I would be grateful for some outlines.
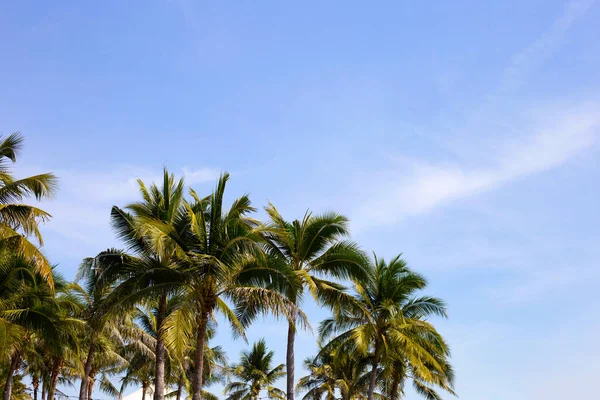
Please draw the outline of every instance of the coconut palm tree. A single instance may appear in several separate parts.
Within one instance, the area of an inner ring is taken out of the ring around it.
[[[372,364],[367,395],[368,400],[373,400],[381,361],[393,360],[398,353],[414,369],[426,376],[431,368],[440,371],[444,369],[430,343],[441,346],[442,339],[433,326],[424,319],[431,315],[447,316],[444,302],[436,298],[427,296],[417,297],[418,292],[426,287],[427,283],[424,277],[410,270],[404,260],[399,255],[386,264],[385,259],[379,259],[375,256],[374,261],[369,268],[369,279],[354,282],[355,302],[349,302],[335,312],[333,317],[322,322],[320,329],[321,341],[337,333],[337,336],[323,348],[328,351],[342,344],[348,347],[354,353],[363,357],[370,356]],[[449,355],[447,350],[442,353],[445,358]]]
[[[69,315],[74,306],[69,299],[56,296],[57,291],[62,291],[66,286],[66,281],[59,275],[55,273],[51,280],[51,287],[48,278],[37,273],[37,265],[30,259],[18,254],[0,254],[0,330],[3,338],[0,352],[10,360],[7,371],[6,383],[4,389],[4,399],[9,400],[11,395],[14,374],[22,368],[27,356],[33,354],[31,350],[38,342],[44,342],[47,348],[53,350],[54,357],[64,345],[76,349],[77,345],[75,334],[80,322]],[[51,342],[56,345],[50,347]],[[56,373],[52,377],[57,379]],[[51,371],[56,372],[56,368]]]
[[[11,400],[32,400],[27,387],[23,382],[24,375],[20,374],[15,374],[12,379]],[[0,368],[0,385],[7,386],[5,381],[7,375],[6,366],[2,365]]]
[[[404,389],[406,385],[406,381],[411,379],[414,391],[429,400],[438,400],[442,399],[436,389],[442,389],[454,395],[454,372],[452,367],[448,360],[448,346],[441,337],[424,335],[422,345],[435,359],[438,365],[434,365],[430,362],[426,361],[422,364],[424,368],[415,367],[410,361],[402,352],[397,352],[384,362],[378,378],[380,389],[386,394],[386,398],[393,400],[399,400],[404,394]]]
[[[270,255],[282,261],[295,277],[285,289],[285,295],[292,303],[299,307],[302,302],[305,290],[309,292],[318,303],[334,308],[345,302],[352,301],[351,297],[344,293],[345,288],[339,283],[323,279],[327,277],[337,279],[364,279],[366,275],[365,268],[367,258],[354,242],[344,240],[348,235],[348,220],[344,216],[331,212],[315,215],[307,211],[303,219],[289,222],[284,219],[273,205],[269,204],[266,210],[269,216],[269,222],[262,233]],[[287,341],[286,363],[287,369],[287,400],[294,400],[295,370],[295,358],[294,347],[296,331],[296,322],[293,317],[289,322]]]
[[[56,286],[58,323],[59,327],[59,337],[47,336],[43,332],[32,335],[29,344],[23,351],[24,371],[30,378],[34,400],[38,400],[39,390],[42,389],[42,397],[54,398],[54,393],[58,391],[57,384],[71,384],[72,379],[79,376],[80,360],[80,352],[79,339],[82,328],[82,322],[73,317],[80,311],[80,305],[76,299],[72,298],[68,292],[68,283],[63,289],[61,282],[55,277]],[[70,322],[65,324],[65,320]]]
[[[133,384],[141,386],[142,390],[142,400],[146,400],[146,395],[149,390],[153,390],[152,385],[154,381],[155,364],[153,357],[149,357],[148,354],[136,351],[131,354],[124,375],[121,380],[120,396],[126,388]]]
[[[269,399],[285,399],[285,392],[273,386],[276,381],[285,375],[284,368],[284,364],[280,364],[273,368],[272,363],[274,351],[267,351],[265,339],[261,339],[253,345],[252,350],[242,352],[240,362],[232,367],[232,376],[238,380],[229,383],[223,392],[228,395],[227,400],[258,400],[262,390],[266,391]]]
[[[243,335],[245,327],[259,311],[269,311],[277,316],[291,317],[291,312],[296,312],[300,323],[306,322],[304,314],[298,311],[294,305],[271,287],[274,281],[288,279],[285,271],[270,263],[257,244],[260,239],[257,221],[248,216],[254,211],[247,194],[235,200],[229,210],[225,210],[223,203],[228,174],[223,173],[212,196],[201,198],[190,189],[191,202],[184,202],[181,218],[172,226],[155,221],[148,221],[143,232],[155,248],[172,248],[177,258],[173,268],[163,274],[162,279],[182,283],[182,305],[165,322],[165,334],[167,347],[181,348],[188,337],[195,336],[192,384],[193,388],[192,399],[198,400],[202,398],[204,352],[209,322],[217,311],[225,316],[237,335]],[[234,312],[226,300],[237,306]]]
[[[133,319],[134,314],[129,310],[122,310],[120,314],[111,317],[108,323],[104,325],[102,332],[96,336],[94,353],[88,378],[87,391],[87,398],[90,400],[95,386],[107,395],[115,398],[120,396],[120,391],[113,383],[114,377],[123,375],[130,368],[132,363],[141,369],[142,361],[147,361],[145,368],[152,370],[153,350],[155,343],[154,339],[143,330]]]
[[[358,357],[340,346],[332,351],[320,354],[316,357],[306,359],[304,363],[306,368],[310,373],[299,380],[297,390],[305,392],[303,400],[320,400],[324,398],[327,400],[335,400],[338,392],[341,396],[341,400],[362,399],[366,399],[369,378],[367,372],[368,358]]]
[[[221,346],[215,346],[211,347],[208,345],[216,333],[214,323],[210,323],[207,332],[207,346],[204,353],[203,370],[203,388],[207,388],[213,384],[220,383],[224,383],[230,372],[227,366],[227,358],[225,353]],[[177,377],[177,388],[175,395],[177,400],[181,400],[182,391],[185,386],[187,393],[193,393],[192,387],[194,368],[192,360],[194,359],[195,350],[192,342],[187,348],[187,355],[184,356],[181,365],[182,369],[180,371],[181,375]],[[202,399],[217,400],[217,396],[203,389],[202,394]]]
[[[0,142],[0,249],[5,249],[12,252],[16,252],[33,261],[37,273],[44,277],[52,287],[52,267],[48,261],[35,244],[27,238],[33,236],[40,246],[44,243],[38,227],[39,223],[49,220],[50,214],[36,207],[20,203],[26,198],[32,196],[39,200],[52,197],[56,191],[58,180],[51,172],[18,179],[13,178],[7,161],[16,162],[23,145],[23,136],[18,132],[10,135]]]
[[[136,262],[130,262],[129,268],[119,267],[115,273],[128,276],[129,281],[125,283],[125,287],[130,287],[135,295],[127,297],[130,302],[152,298],[157,298],[157,307],[155,315],[156,332],[155,365],[154,400],[164,400],[165,392],[165,364],[167,360],[167,351],[164,341],[164,322],[168,314],[169,292],[174,288],[169,283],[168,279],[161,279],[159,275],[163,270],[171,268],[175,258],[175,247],[166,245],[162,243],[150,243],[146,234],[154,226],[159,225],[164,229],[173,229],[174,224],[181,216],[183,197],[184,183],[183,179],[176,180],[174,176],[165,169],[163,173],[163,182],[161,188],[152,183],[148,188],[143,181],[138,180],[142,200],[128,205],[123,209],[114,206],[111,212],[112,223],[118,234],[137,258]],[[131,288],[133,283],[137,288]]]
[[[107,358],[106,362],[99,362],[110,366],[113,358],[118,357],[118,348],[131,339],[137,340],[141,347],[147,346],[149,342],[155,343],[153,339],[143,332],[132,320],[133,305],[120,302],[130,288],[122,285],[117,285],[113,275],[105,276],[105,272],[117,270],[131,263],[134,258],[119,250],[110,249],[93,257],[84,259],[76,277],[76,281],[85,280],[85,288],[75,283],[71,285],[71,292],[78,297],[84,306],[79,318],[85,321],[83,340],[88,352],[84,357],[82,376],[79,396],[81,400],[87,400],[90,395],[93,369],[97,372],[103,370],[98,367],[94,368],[96,358]]]
[[[79,368],[79,359],[81,354],[80,339],[84,326],[83,321],[77,318],[84,306],[80,301],[78,297],[70,292],[71,285],[59,275],[55,274],[56,299],[51,310],[55,313],[55,323],[58,336],[44,334],[38,335],[39,350],[45,364],[47,385],[47,397],[52,400],[62,377],[73,376],[75,371]],[[29,358],[34,358],[34,364],[37,355],[35,347],[32,352],[26,353],[25,360],[29,365]]]

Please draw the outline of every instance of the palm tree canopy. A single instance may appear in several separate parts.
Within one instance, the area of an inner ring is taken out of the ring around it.
[[[435,315],[447,317],[446,304],[438,298],[427,296],[420,296],[419,292],[426,287],[427,281],[423,276],[411,270],[400,256],[395,257],[388,264],[384,259],[375,257],[369,268],[369,279],[354,282],[355,301],[346,303],[333,317],[323,321],[320,328],[321,341],[335,335],[322,351],[331,351],[339,346],[345,346],[353,353],[361,357],[370,357],[373,363],[371,391],[372,391],[379,365],[402,360],[414,374],[416,384],[427,383],[436,384],[452,393],[452,384],[448,370],[449,347],[441,336],[427,320],[429,316]]]
[[[43,244],[42,236],[39,230],[39,224],[49,220],[50,214],[37,207],[21,203],[25,198],[32,197],[39,201],[53,196],[57,190],[58,182],[57,178],[51,173],[46,173],[19,179],[14,179],[8,162],[15,163],[20,155],[24,139],[20,133],[16,132],[0,141],[0,249],[16,252],[34,261],[37,273],[41,274],[49,283],[52,288],[52,266],[38,248],[27,238],[32,236],[36,239],[39,245]]]
[[[343,287],[336,283],[325,281],[323,277],[331,277],[338,280],[353,279],[362,279],[366,277],[366,272],[364,268],[367,259],[356,243],[344,239],[348,236],[348,219],[342,215],[332,212],[315,215],[307,211],[302,220],[286,221],[272,204],[265,208],[269,217],[269,222],[262,232],[269,254],[282,260],[294,271],[295,275],[294,283],[288,287],[287,296],[292,299],[301,300],[304,289],[307,288],[316,300],[335,307],[339,302]]]
[[[257,399],[262,390],[266,390],[269,398],[276,399],[281,399],[285,398],[284,392],[272,386],[277,380],[285,375],[284,368],[284,364],[280,364],[273,368],[272,361],[274,355],[274,351],[268,351],[264,339],[261,339],[253,345],[252,350],[242,352],[240,362],[231,368],[233,377],[237,379],[227,385],[224,392],[229,400]]]

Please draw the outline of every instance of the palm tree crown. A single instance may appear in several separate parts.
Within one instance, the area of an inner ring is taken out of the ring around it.
[[[285,393],[281,390],[273,386],[274,382],[285,375],[284,368],[284,364],[280,364],[273,368],[272,363],[274,351],[267,351],[266,342],[262,339],[255,343],[251,350],[242,352],[240,363],[236,365],[232,368],[232,374],[237,380],[228,384],[224,390],[228,400],[258,400],[261,391],[265,390],[269,399],[285,399]]]
[[[426,287],[427,282],[423,276],[410,270],[402,258],[398,255],[387,264],[384,259],[374,258],[374,262],[369,266],[370,270],[369,278],[361,281],[355,280],[353,285],[356,293],[352,302],[347,302],[331,318],[324,320],[320,328],[321,339],[325,339],[334,334],[338,334],[325,348],[329,351],[336,346],[345,345],[353,352],[362,357],[371,356],[372,366],[367,399],[373,399],[380,363],[396,359],[400,356],[424,377],[431,377],[431,370],[443,371],[444,367],[437,356],[445,357],[449,355],[447,347],[434,327],[424,319],[431,315],[447,316],[445,304],[437,298],[417,295],[420,290]],[[451,384],[444,382],[445,388],[449,389]]]
[[[348,219],[332,211],[317,216],[307,212],[301,221],[287,222],[271,203],[266,209],[269,216],[269,222],[263,234],[270,255],[286,265],[292,276],[284,292],[291,302],[299,306],[302,301],[304,293],[307,289],[316,301],[335,309],[349,298],[343,285],[323,278],[329,277],[340,280],[349,278],[362,280],[366,275],[364,268],[366,257],[356,244],[344,239],[348,234]],[[294,346],[296,330],[295,319],[289,321],[286,359],[287,371],[287,400],[294,400],[295,370]]]
[[[39,200],[52,197],[56,192],[58,180],[52,173],[45,173],[20,179],[16,179],[11,175],[11,171],[7,161],[15,163],[22,148],[23,138],[19,133],[13,133],[0,142],[0,250],[16,251],[33,260],[37,271],[52,285],[52,269],[50,263],[34,244],[26,238],[32,235],[40,245],[44,243],[38,227],[39,223],[48,221],[51,215],[36,207],[20,203],[27,197],[32,196]]]

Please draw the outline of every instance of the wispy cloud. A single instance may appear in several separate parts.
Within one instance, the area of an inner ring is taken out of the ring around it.
[[[514,90],[525,83],[530,76],[549,58],[556,52],[562,43],[566,34],[573,25],[589,11],[596,2],[596,0],[576,0],[566,3],[563,14],[559,16],[539,38],[519,52],[514,55],[509,65],[505,70],[503,81],[499,87],[499,92]]]
[[[50,237],[48,241],[56,240],[61,241],[60,245],[50,247],[57,249],[63,249],[71,254],[75,252],[82,257],[116,243],[109,221],[111,206],[116,205],[123,206],[139,198],[139,186],[136,179],[140,179],[147,184],[153,183],[162,184],[162,171],[132,166],[123,166],[104,171],[67,169],[54,172],[60,177],[60,190],[57,198],[43,203],[43,207],[51,213],[53,217],[51,221],[44,226],[44,230],[59,237]],[[212,182],[219,176],[220,170],[203,167],[196,169],[188,167],[173,171],[177,177],[183,177],[187,184],[191,185]],[[66,242],[72,244],[67,247]]]
[[[355,231],[375,226],[394,225],[405,217],[425,213],[456,200],[495,189],[509,182],[555,168],[589,148],[595,143],[600,125],[600,108],[597,102],[586,102],[558,107],[546,107],[547,100],[540,100],[539,104],[528,104],[525,109],[532,110],[529,116],[514,107],[517,90],[559,49],[569,29],[591,9],[596,0],[578,0],[567,3],[563,12],[538,39],[515,54],[508,62],[503,76],[495,89],[466,115],[458,128],[461,146],[460,153],[463,159],[450,163],[443,163],[427,160],[406,160],[394,166],[385,166],[368,177],[368,181],[360,180],[355,185],[360,188],[369,188],[368,195],[352,213]],[[452,138],[447,136],[448,147],[454,147]],[[465,138],[473,138],[469,143],[465,143]]]
[[[497,151],[489,155],[487,165],[466,167],[459,164],[439,164],[416,160],[409,161],[382,174],[374,190],[369,192],[369,197],[360,208],[354,211],[358,227],[363,228],[372,225],[387,225],[396,223],[405,217],[424,213],[455,200],[494,189],[511,181],[551,169],[561,165],[595,143],[600,125],[600,107],[596,104],[589,104],[566,111],[559,115],[544,114],[541,119],[522,128],[535,134],[507,143],[501,142],[496,144]]]
[[[187,184],[194,185],[192,184],[206,183],[204,182],[215,181],[219,177],[220,171],[215,169],[207,168],[201,168],[196,170],[185,167],[183,169],[183,176]]]

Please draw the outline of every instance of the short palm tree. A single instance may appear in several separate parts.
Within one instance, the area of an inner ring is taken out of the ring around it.
[[[425,278],[409,269],[406,262],[398,255],[387,264],[384,259],[374,258],[374,263],[369,266],[369,279],[354,282],[355,301],[346,303],[329,319],[323,321],[320,330],[322,340],[336,334],[335,338],[324,347],[325,352],[343,344],[360,357],[371,357],[371,366],[367,396],[368,400],[373,400],[381,365],[388,360],[397,358],[398,353],[414,369],[425,376],[429,376],[431,368],[440,371],[443,367],[429,343],[433,342],[440,347],[442,339],[433,326],[424,320],[429,315],[447,316],[444,301],[429,296],[417,297],[417,293],[428,285]],[[444,356],[448,356],[447,347]]]
[[[342,400],[365,399],[367,391],[369,378],[366,370],[369,362],[368,358],[357,357],[342,347],[337,348],[330,352],[321,353],[316,357],[305,359],[305,368],[309,371],[309,375],[303,377],[298,381],[297,390],[305,392],[302,400],[336,400],[338,392]]]
[[[4,399],[9,400],[11,395],[14,373],[22,368],[26,356],[34,353],[30,350],[40,342],[45,342],[48,350],[52,350],[53,359],[60,357],[59,353],[65,351],[65,345],[77,349],[74,333],[79,322],[68,315],[73,304],[56,296],[57,291],[63,290],[67,283],[60,275],[54,274],[51,280],[37,273],[37,267],[33,261],[21,255],[15,254],[10,255],[0,252],[0,330],[2,341],[0,348],[3,358],[10,360],[7,370],[6,384],[4,388]],[[54,389],[52,382],[56,383],[57,375],[54,368],[53,380],[50,384],[50,389]]]
[[[32,397],[28,393],[27,387],[23,381],[24,375],[17,374],[13,376],[12,381],[11,400],[32,400]],[[6,366],[2,365],[0,367],[0,385],[3,387],[7,385],[5,381],[7,375]]]
[[[272,363],[274,352],[269,350],[268,352],[264,338],[255,343],[251,350],[242,352],[240,363],[232,367],[232,375],[236,380],[227,385],[224,392],[227,396],[227,400],[258,400],[261,391],[265,390],[269,399],[285,399],[285,392],[273,386],[276,381],[285,375],[284,368],[284,364],[280,364],[273,368]]]
[[[317,216],[307,212],[302,220],[286,221],[271,203],[266,209],[269,216],[269,221],[263,235],[269,254],[284,263],[294,276],[284,292],[287,298],[299,308],[302,302],[304,292],[308,291],[318,303],[334,308],[345,302],[353,300],[344,292],[344,285],[323,278],[346,279],[364,279],[366,275],[364,268],[367,258],[354,242],[343,240],[348,234],[348,219],[331,211]],[[296,331],[296,321],[292,318],[289,322],[288,330],[286,360],[287,374],[287,400],[294,400],[295,372],[295,359],[294,346]]]
[[[97,358],[108,357],[118,351],[116,347],[130,338],[143,338],[146,342],[155,341],[147,335],[132,322],[133,307],[129,304],[123,306],[120,302],[127,287],[117,286],[115,281],[104,276],[105,271],[111,271],[115,265],[118,270],[132,258],[117,249],[110,249],[97,255],[83,260],[76,277],[76,281],[84,280],[84,287],[75,283],[71,285],[71,293],[79,298],[84,307],[79,316],[85,323],[85,333],[82,340],[87,349],[86,354],[83,358],[83,367],[80,391],[80,400],[85,400],[89,398],[93,380],[91,375]]]
[[[413,390],[428,400],[441,400],[440,396],[436,389],[440,388],[454,395],[454,371],[448,359],[448,346],[439,336],[426,334],[422,336],[422,345],[437,362],[437,366],[426,360],[422,366],[416,367],[401,351],[391,355],[384,363],[378,378],[380,390],[391,400],[399,400],[404,394],[404,388],[408,379],[412,380]]]
[[[6,161],[16,162],[22,148],[23,138],[19,133],[13,133],[0,142],[0,249],[6,249],[13,252],[17,252],[34,262],[36,271],[46,279],[52,287],[52,267],[48,261],[35,244],[29,241],[28,237],[33,236],[41,246],[43,242],[38,227],[39,223],[49,220],[50,214],[36,207],[20,203],[23,199],[32,196],[39,200],[53,196],[57,188],[57,179],[52,173],[46,173],[15,180]]]
[[[120,396],[126,388],[132,385],[137,385],[142,387],[142,400],[146,400],[146,395],[149,390],[153,390],[152,386],[154,379],[154,358],[143,352],[133,351],[135,352],[130,352],[130,356],[128,358],[128,364],[121,379],[121,386],[119,394]]]

